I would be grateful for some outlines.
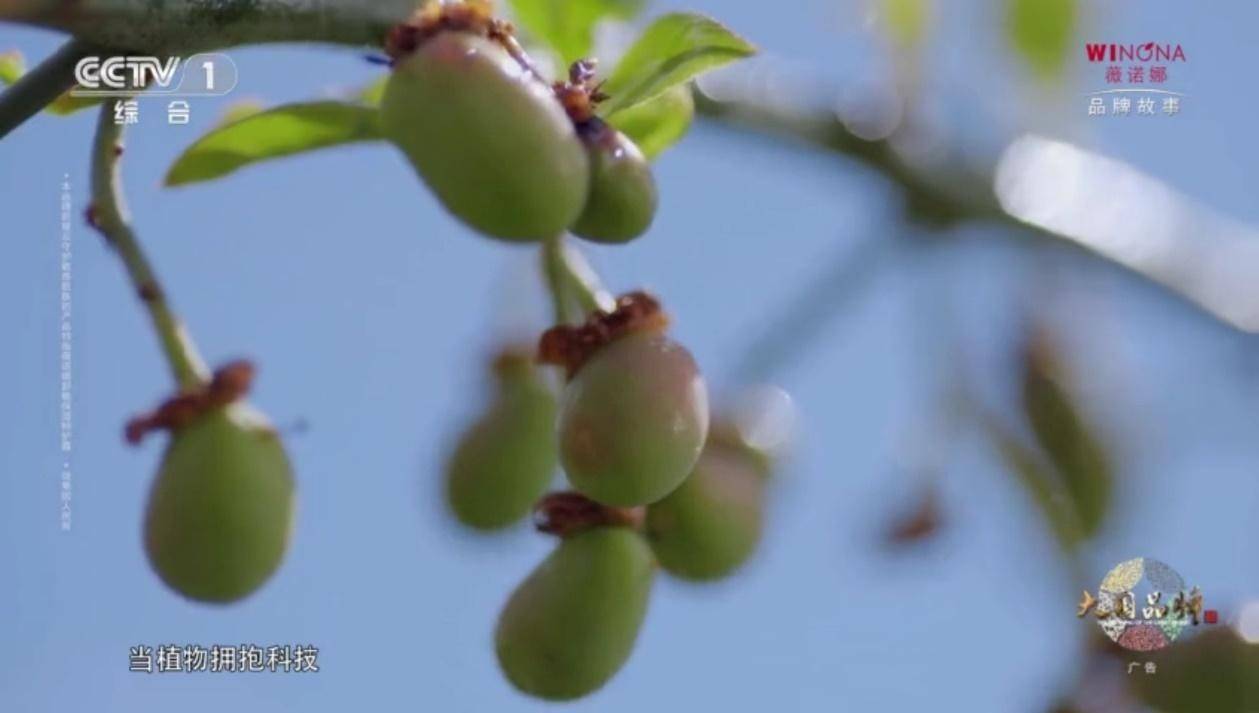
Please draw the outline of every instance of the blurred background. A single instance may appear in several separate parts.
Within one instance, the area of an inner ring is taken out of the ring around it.
[[[794,435],[776,470],[766,536],[755,559],[733,579],[706,587],[660,578],[633,658],[608,686],[570,710],[1017,711],[1259,710],[1253,654],[1229,644],[1205,665],[1178,642],[1154,679],[1212,682],[1177,704],[1126,673],[1128,662],[1165,660],[1094,645],[1099,627],[1075,616],[1076,601],[1119,561],[1146,555],[1171,564],[1220,611],[1221,624],[1185,639],[1259,634],[1244,607],[1258,596],[1259,341],[1246,330],[1259,328],[1256,95],[1247,88],[1259,8],[1251,3],[958,1],[650,2],[645,16],[679,8],[710,13],[761,47],[761,56],[702,81],[701,113],[687,138],[656,161],[662,205],[651,233],[625,248],[581,246],[615,292],[644,286],[662,297],[721,400],[752,384],[774,384],[793,399]],[[82,222],[94,112],[35,118],[0,143],[0,331],[7,336],[7,396],[0,403],[0,557],[8,574],[0,588],[0,709],[16,711],[412,708],[445,711],[521,711],[545,707],[516,693],[497,671],[490,640],[499,606],[553,544],[524,525],[503,538],[464,536],[442,510],[437,479],[451,439],[485,399],[485,358],[504,338],[537,333],[550,315],[533,250],[482,240],[444,214],[394,149],[380,144],[344,147],[250,167],[219,181],[165,190],[160,179],[178,154],[244,98],[270,104],[353,92],[385,72],[350,49],[285,45],[231,49],[241,82],[230,97],[194,101],[189,125],[167,125],[160,102],[142,100],[122,170],[135,225],[180,312],[211,364],[246,355],[260,366],[253,399],[284,430],[300,486],[297,532],[283,568],[259,594],[226,609],[191,604],[168,591],[149,570],[140,543],[141,510],[161,450],[157,439],[132,449],[120,437],[125,419],[159,401],[171,387],[155,341],[117,260]],[[1177,115],[1088,116],[1090,93],[1108,89],[1103,64],[1086,62],[1084,42],[1180,44],[1188,61],[1170,64],[1165,89],[1183,94]],[[129,674],[128,649],[139,644],[314,644],[319,674]],[[73,203],[73,427],[71,529],[62,531],[59,493],[60,203],[65,180]],[[1078,420],[1066,447],[1089,462],[1073,472],[1036,433],[1036,388],[1048,382]],[[0,45],[36,62],[59,46],[55,33],[2,25]],[[607,57],[633,35],[609,26],[599,36]]]

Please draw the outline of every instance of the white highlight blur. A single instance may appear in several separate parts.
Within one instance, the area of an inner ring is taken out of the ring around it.
[[[791,396],[783,389],[770,385],[762,385],[749,388],[736,397],[732,410],[734,425],[743,441],[754,449],[771,455],[782,452],[794,438],[797,415],[795,403]]]
[[[1248,332],[1259,330],[1259,231],[1222,216],[1184,196],[1162,182],[1126,164],[1067,143],[1025,134],[1007,147],[997,167],[993,188],[1003,208],[1019,220],[1055,232],[1176,290],[1225,321]]]
[[[1259,601],[1251,601],[1244,606],[1236,626],[1238,634],[1248,643],[1254,644],[1259,643]]]

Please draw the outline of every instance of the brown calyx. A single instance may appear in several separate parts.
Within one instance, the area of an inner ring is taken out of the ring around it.
[[[901,546],[928,540],[938,533],[943,524],[943,515],[938,492],[934,487],[928,487],[923,492],[913,510],[890,524],[884,536],[885,542],[890,546]]]
[[[619,508],[603,505],[573,491],[549,493],[541,499],[534,509],[535,528],[539,531],[565,538],[596,527],[626,527],[640,529],[645,517],[645,507]]]
[[[459,3],[447,4],[436,2],[425,3],[407,20],[391,28],[386,37],[384,45],[385,52],[395,61],[412,53],[427,39],[444,30],[462,31],[486,37],[490,36],[491,26],[502,21],[493,19],[492,8],[488,0],[466,0]]]
[[[595,113],[598,104],[608,98],[601,90],[602,82],[595,82],[595,69],[597,61],[594,57],[576,61],[570,66],[568,80],[564,82],[555,82],[552,86],[555,95],[579,131],[592,122],[598,121]]]
[[[407,20],[392,27],[385,36],[384,50],[394,63],[414,53],[425,41],[443,31],[459,31],[486,38],[501,46],[523,69],[541,81],[546,81],[516,38],[514,26],[508,21],[493,16],[492,4],[487,0],[465,0],[455,3],[427,2]],[[594,124],[600,124],[595,112],[598,104],[609,97],[600,91],[603,82],[595,82],[596,59],[589,58],[574,62],[569,69],[567,81],[555,82],[551,85],[555,96],[578,130],[583,133]]]
[[[510,22],[493,16],[492,4],[487,0],[465,0],[455,3],[427,2],[407,20],[391,28],[387,34],[384,43],[385,52],[395,63],[413,53],[428,39],[443,31],[459,31],[486,38],[498,44],[525,70],[540,80],[543,78],[514,36],[514,27]]]
[[[668,317],[657,299],[644,291],[634,291],[618,297],[612,311],[596,310],[588,316],[584,324],[578,326],[558,325],[546,330],[540,337],[537,355],[537,362],[565,367],[567,376],[571,378],[595,351],[603,346],[625,335],[642,331],[661,331],[668,326]]]
[[[239,360],[228,363],[217,369],[209,382],[194,390],[182,392],[166,400],[153,411],[141,414],[129,420],[125,428],[125,439],[129,444],[138,445],[149,432],[161,430],[173,430],[189,424],[209,411],[225,406],[245,396],[250,389],[256,369],[250,361]]]

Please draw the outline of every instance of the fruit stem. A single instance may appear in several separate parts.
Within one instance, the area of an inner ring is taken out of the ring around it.
[[[611,311],[616,305],[612,296],[602,285],[597,274],[579,251],[567,244],[565,236],[561,234],[543,242],[543,253],[544,267],[555,307],[557,324],[569,323],[568,299],[570,295],[579,303],[583,311],[589,313],[598,310]]]
[[[114,107],[118,100],[102,103],[92,150],[91,173],[91,203],[87,212],[88,222],[98,230],[123,261],[132,285],[148,311],[171,371],[180,389],[187,391],[202,387],[209,380],[209,371],[182,324],[170,309],[163,290],[130,225],[120,186],[120,158],[123,151],[122,139],[123,125],[114,121]]]
[[[569,324],[573,322],[574,316],[571,309],[570,297],[565,278],[562,254],[562,245],[563,235],[543,241],[542,249],[542,265],[548,288],[554,308],[554,320],[556,324]]]

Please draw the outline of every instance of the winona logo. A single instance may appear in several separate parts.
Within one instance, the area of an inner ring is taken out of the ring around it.
[[[1134,61],[1141,62],[1164,61],[1168,62],[1187,61],[1181,45],[1163,44],[1149,42],[1144,44],[1086,43],[1085,46],[1088,62],[1111,62]]]

